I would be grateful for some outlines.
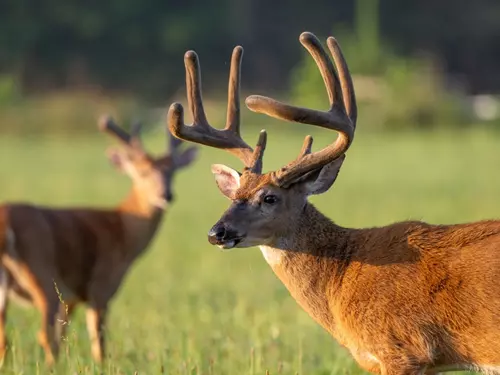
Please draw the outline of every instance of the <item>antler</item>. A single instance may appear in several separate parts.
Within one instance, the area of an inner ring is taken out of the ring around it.
[[[302,175],[322,167],[336,159],[345,153],[353,140],[357,115],[356,103],[353,84],[347,65],[337,41],[332,37],[327,38],[327,44],[332,55],[338,71],[338,75],[331,61],[317,37],[313,33],[305,32],[300,35],[300,42],[308,51],[314,59],[320,71],[325,84],[331,107],[328,111],[321,111],[297,107],[282,103],[268,97],[255,95],[249,96],[246,100],[247,107],[254,112],[263,113],[275,118],[322,127],[338,131],[339,135],[334,143],[317,152],[311,153],[312,139],[311,135],[306,138],[298,158],[273,174],[274,181],[280,186],[286,187]]]
[[[142,125],[138,122],[133,124],[130,134],[123,129],[115,123],[113,119],[109,116],[105,115],[100,118],[98,122],[98,126],[100,130],[109,134],[114,137],[126,146],[131,148],[137,151],[145,153],[142,144],[140,137],[140,133],[142,129]]]
[[[261,150],[265,145],[266,134],[261,132],[256,153],[240,136],[240,106],[239,99],[241,64],[243,50],[242,46],[236,46],[232,54],[228,90],[228,103],[226,124],[223,130],[216,129],[208,123],[203,106],[201,83],[201,75],[198,55],[193,51],[186,52],[184,58],[186,73],[186,84],[188,101],[193,117],[193,125],[184,124],[184,111],[181,103],[175,103],[170,106],[168,114],[168,125],[171,132],[177,138],[225,150],[238,157],[244,164],[247,169],[260,173],[262,166],[262,159]]]

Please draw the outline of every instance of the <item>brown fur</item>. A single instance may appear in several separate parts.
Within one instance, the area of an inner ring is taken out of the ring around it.
[[[26,204],[6,204],[0,207],[0,245],[2,265],[0,269],[0,354],[4,355],[6,347],[5,323],[8,294],[33,304],[42,313],[42,328],[39,333],[39,341],[45,352],[47,364],[51,364],[55,361],[67,321],[77,303],[87,303],[87,326],[90,338],[93,358],[100,363],[104,358],[104,333],[106,316],[110,301],[117,291],[126,273],[136,258],[143,253],[157,231],[164,213],[165,205],[171,194],[171,181],[176,170],[191,163],[194,157],[194,147],[173,158],[167,155],[157,159],[130,149],[123,152],[114,151],[111,159],[117,167],[130,175],[133,181],[133,187],[129,195],[116,209],[75,208],[56,209]]]
[[[274,186],[267,175],[259,175],[246,172],[240,177],[240,186],[234,194],[234,203],[219,221],[236,233],[244,233],[245,237],[237,247],[265,245],[263,250],[273,270],[302,308],[351,352],[361,367],[373,373],[386,374],[416,374],[426,371],[458,369],[477,369],[494,373],[500,369],[500,241],[500,221],[485,221],[471,224],[449,225],[431,225],[421,222],[403,222],[380,228],[358,229],[343,228],[335,224],[304,199],[305,189],[301,183],[286,189]],[[262,195],[275,194],[281,202],[271,211],[265,211]]]
[[[426,367],[460,364],[475,366],[500,365],[497,330],[500,325],[500,286],[497,281],[500,276],[500,222],[484,222],[467,225],[435,226],[414,222],[395,224],[387,227],[359,230],[341,228],[330,222],[311,205],[307,205],[294,234],[296,245],[293,249],[286,249],[283,261],[273,269],[302,307],[352,353],[358,361],[364,352],[377,357],[380,363],[360,363],[366,370],[377,373],[416,373]],[[307,235],[312,228],[316,228],[314,236]]]
[[[329,111],[320,111],[292,106],[261,95],[252,95],[244,101],[250,110],[284,120],[318,126],[337,131],[338,138],[320,151],[312,152],[312,137],[305,138],[299,157],[278,171],[262,174],[262,161],[267,139],[266,132],[262,130],[253,154],[240,135],[239,106],[237,93],[242,49],[237,47],[232,59],[228,103],[230,109],[225,131],[210,128],[203,115],[197,55],[191,51],[185,55],[187,89],[195,122],[190,126],[183,124],[183,107],[176,102],[169,109],[169,128],[179,138],[229,151],[241,159],[246,167],[242,175],[225,165],[213,165],[212,169],[221,192],[233,203],[208,233],[210,243],[226,248],[259,246],[265,258],[299,304],[320,324],[350,351],[359,364],[368,371],[385,375],[412,375],[457,369],[475,369],[500,374],[500,220],[450,226],[434,226],[419,222],[399,223],[380,228],[362,229],[346,229],[333,223],[307,202],[308,195],[325,193],[334,183],[352,140],[356,126],[357,110],[353,84],[348,68],[337,41],[331,37],[326,40],[333,59],[332,63],[318,39],[309,32],[301,33],[300,41],[316,61],[329,94]]]

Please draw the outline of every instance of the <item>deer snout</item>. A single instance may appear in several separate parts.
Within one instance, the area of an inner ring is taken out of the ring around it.
[[[171,202],[174,200],[174,196],[173,193],[171,193],[170,191],[166,193],[165,197],[166,201],[170,203]]]
[[[216,245],[221,243],[224,239],[226,235],[226,229],[224,225],[218,223],[212,227],[208,233],[208,240],[212,245]]]
[[[240,238],[236,231],[230,229],[223,223],[218,223],[212,227],[208,233],[208,241],[213,245],[217,245],[226,248],[230,248],[234,246],[239,242]]]

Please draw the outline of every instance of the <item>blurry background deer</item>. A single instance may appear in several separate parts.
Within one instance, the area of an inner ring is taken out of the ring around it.
[[[185,102],[183,52],[194,48],[202,60],[204,101],[212,126],[221,127],[225,122],[227,79],[230,53],[237,43],[246,48],[242,71],[242,96],[259,92],[311,108],[325,109],[328,105],[320,75],[311,59],[297,45],[297,36],[306,29],[322,38],[333,34],[341,45],[353,76],[359,109],[356,140],[349,152],[349,166],[330,193],[312,199],[325,214],[345,226],[381,225],[405,219],[421,219],[433,223],[454,223],[499,217],[500,113],[500,4],[496,0],[431,2],[386,0],[269,2],[249,0],[213,0],[204,2],[127,0],[113,3],[3,1],[0,10],[0,201],[26,201],[55,207],[113,205],[129,190],[129,182],[112,171],[103,155],[107,140],[95,131],[96,118],[103,113],[111,113],[122,125],[142,119],[144,146],[154,154],[165,149],[165,111],[172,101]],[[212,180],[209,165],[215,162],[238,166],[231,156],[202,148],[198,162],[175,180],[176,201],[147,254],[139,259],[126,278],[109,315],[108,361],[106,374],[141,373],[197,374],[284,373],[329,374],[360,371],[343,349],[332,352],[333,340],[300,309],[254,250],[223,254],[209,246],[205,234],[226,207]],[[296,127],[242,110],[242,136],[250,140],[262,127],[270,130],[264,170],[275,169],[294,156],[305,134],[313,134],[317,150],[331,142],[334,136],[325,130]],[[13,355],[3,364],[5,373],[34,373],[45,357],[35,342],[40,317],[35,311],[9,306],[7,330]],[[95,373],[85,333],[85,311],[77,308],[68,325],[57,373]]]

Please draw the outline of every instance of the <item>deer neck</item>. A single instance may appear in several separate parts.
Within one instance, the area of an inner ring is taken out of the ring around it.
[[[130,244],[129,248],[129,252],[132,256],[136,256],[145,249],[156,232],[163,217],[165,208],[159,205],[155,205],[149,195],[138,187],[134,186],[128,196],[123,200],[118,209],[124,228],[124,232],[126,239],[125,243]]]
[[[326,329],[334,335],[335,325],[328,304],[332,297],[331,293],[340,287],[343,273],[349,261],[348,243],[349,239],[349,231],[336,225],[329,219],[318,211],[313,205],[306,203],[303,212],[291,227],[271,244],[259,246],[266,260],[277,276],[287,288],[292,296],[299,304],[307,312]]]

